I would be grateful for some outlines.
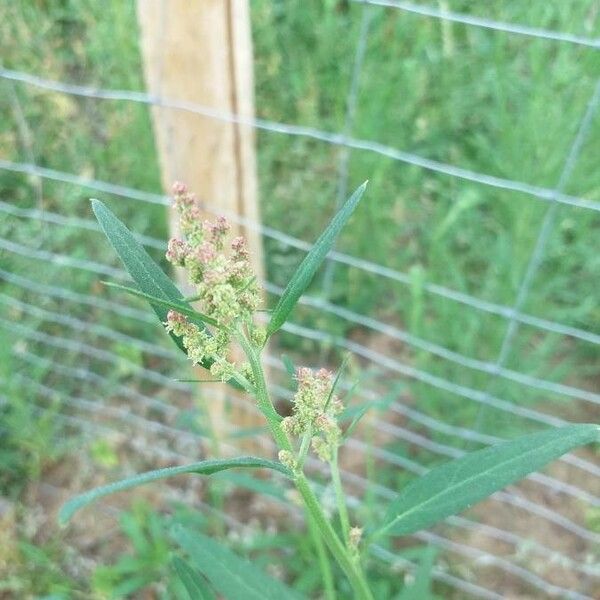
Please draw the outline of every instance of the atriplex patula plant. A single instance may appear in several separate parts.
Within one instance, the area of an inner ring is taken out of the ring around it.
[[[600,427],[590,424],[573,425],[538,432],[468,454],[434,469],[409,484],[383,512],[379,523],[369,523],[367,530],[349,514],[338,466],[338,450],[361,415],[343,432],[339,419],[343,404],[336,389],[338,378],[326,370],[296,369],[297,388],[291,416],[283,418],[277,413],[267,387],[260,356],[268,339],[282,327],[362,197],[366,182],[348,199],[313,246],[286,287],[264,328],[257,323],[256,315],[261,299],[259,284],[251,269],[243,238],[227,242],[228,223],[221,217],[214,223],[201,220],[198,202],[181,183],[174,186],[174,198],[185,240],[170,240],[166,258],[174,265],[185,267],[198,293],[187,299],[137,242],[131,232],[99,201],[93,200],[93,210],[103,230],[136,283],[137,289],[110,284],[148,301],[175,342],[195,364],[208,368],[213,376],[240,389],[255,400],[279,449],[278,461],[250,456],[208,461],[149,472],[90,491],[71,500],[63,507],[59,518],[65,524],[78,509],[108,494],[181,473],[207,475],[231,468],[269,468],[286,476],[302,498],[327,598],[336,598],[330,561],[332,557],[346,575],[356,598],[373,599],[364,566],[370,544],[384,536],[410,534],[432,525],[520,479],[573,448],[600,439]],[[298,598],[300,594],[250,565],[214,539],[176,527],[172,536],[190,558],[190,564],[177,557],[173,566],[193,599],[214,597],[214,591],[232,600]],[[328,466],[337,502],[337,517],[331,520],[326,516],[315,488],[304,469],[310,454]],[[240,364],[231,361],[231,344],[240,346],[246,361]]]

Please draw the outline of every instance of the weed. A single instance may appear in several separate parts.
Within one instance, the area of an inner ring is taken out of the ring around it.
[[[268,340],[284,325],[363,196],[366,182],[355,191],[327,226],[290,279],[264,329],[254,321],[260,304],[260,290],[253,274],[243,237],[226,242],[228,223],[221,217],[215,223],[200,220],[200,202],[181,184],[174,184],[174,201],[184,238],[170,240],[166,256],[171,263],[185,268],[197,293],[187,300],[126,228],[104,204],[93,200],[93,209],[102,229],[139,288],[115,287],[147,300],[173,340],[195,365],[204,367],[214,376],[251,396],[265,420],[278,452],[279,462],[248,456],[211,460],[148,472],[86,492],[68,502],[61,510],[60,520],[66,523],[76,511],[109,494],[180,474],[210,475],[231,469],[268,469],[285,478],[294,487],[299,505],[303,508],[322,579],[322,591],[328,599],[337,597],[332,562],[343,571],[354,597],[369,600],[374,598],[366,567],[369,548],[377,540],[412,534],[469,507],[580,445],[600,440],[599,425],[572,425],[529,434],[467,455],[433,469],[406,486],[373,523],[356,523],[350,513],[339,470],[338,451],[345,438],[339,418],[345,407],[337,389],[343,365],[335,376],[324,368],[317,371],[302,367],[295,370],[296,386],[292,414],[284,418],[277,412],[268,389],[260,356]],[[191,565],[177,558],[173,566],[191,599],[214,595],[212,589],[230,599],[263,598],[300,598],[297,592],[242,558],[221,542],[176,523],[170,532],[175,541],[190,558]],[[334,496],[335,521],[329,519],[308,469],[309,458],[327,467]],[[405,597],[422,597],[427,591],[432,558],[426,555],[414,581],[403,592]],[[148,539],[133,521],[130,533],[138,543],[138,552],[148,547]],[[134,590],[144,585],[145,575],[129,576],[121,585]],[[246,362],[232,362],[229,351],[235,343],[244,353]],[[148,560],[155,560],[155,552],[150,552]],[[365,412],[355,416],[355,423]],[[201,303],[196,309],[192,301]]]

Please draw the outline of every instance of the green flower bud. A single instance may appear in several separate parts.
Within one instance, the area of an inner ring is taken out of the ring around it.
[[[280,450],[278,454],[279,460],[282,464],[293,472],[298,469],[298,465],[296,460],[291,452],[286,450]]]
[[[349,532],[349,540],[348,540],[350,548],[356,551],[361,541],[363,532],[362,528],[356,527],[352,527]]]

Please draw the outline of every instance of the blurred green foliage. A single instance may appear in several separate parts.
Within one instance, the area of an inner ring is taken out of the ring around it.
[[[370,27],[351,135],[472,170],[550,188],[555,186],[600,72],[597,54],[589,48],[480,29],[347,1],[252,0],[257,117],[337,132],[343,129],[355,50],[364,10],[370,12]],[[548,204],[523,194],[503,191],[430,172],[364,150],[350,153],[348,190],[370,178],[369,193],[338,245],[339,250],[411,274],[408,286],[338,264],[327,299],[358,313],[378,318],[467,356],[493,361],[498,356],[507,321],[430,294],[422,286],[432,282],[507,306],[514,302]],[[7,344],[2,344],[3,390],[1,459],[7,467],[0,477],[1,494],[15,497],[62,452],[51,416],[71,394],[123,402],[118,385],[135,383],[137,390],[170,402],[174,394],[137,376],[140,365],[173,376],[173,368],[123,341],[112,340],[90,328],[76,329],[10,302],[10,298],[157,344],[168,344],[155,326],[36,290],[35,285],[63,287],[87,296],[114,298],[98,285],[99,275],[0,249],[0,269],[30,279],[32,288],[0,281],[0,331]],[[141,104],[71,97],[0,79],[0,158],[24,162],[159,193],[160,179],[148,109]],[[35,0],[19,3],[0,0],[0,32],[3,66],[57,80],[120,89],[143,90],[134,2],[75,0]],[[265,224],[312,242],[334,211],[342,148],[309,139],[261,131],[257,135],[261,211]],[[524,311],[600,334],[598,215],[591,211],[561,207]],[[589,388],[598,378],[599,348],[522,326],[507,366],[541,377]],[[532,2],[509,0],[481,5],[462,0],[447,0],[448,9],[592,37],[600,34],[595,0]],[[77,259],[117,264],[101,236],[87,230],[1,214],[0,237],[30,248],[64,254]],[[481,390],[488,384],[488,376],[411,349],[324,312],[300,306],[293,321],[337,335],[347,335],[444,378]],[[89,189],[0,170],[0,199],[10,204],[89,219]],[[407,379],[401,397],[428,414],[452,424],[470,427],[479,420],[477,404]],[[598,201],[600,197],[600,116],[598,112],[565,192]],[[167,233],[164,207],[98,194],[134,231],[164,239]],[[548,407],[565,416],[587,415],[580,405],[498,378],[490,389],[496,395],[518,403]],[[149,531],[141,531],[148,548],[137,547],[133,559],[96,576],[98,584],[115,590],[123,564],[148,566],[156,576],[164,576],[164,549]],[[268,279],[282,286],[304,255],[273,240],[265,239]],[[114,353],[116,363],[104,361],[72,348],[53,347],[10,329],[15,324]],[[484,431],[509,435],[523,426],[510,417],[491,408],[478,423]],[[66,367],[94,371],[104,378],[103,382],[75,378],[27,359],[29,354],[51,358]],[[280,343],[302,358],[315,355],[315,343],[284,333]],[[389,450],[429,464],[439,458],[402,442],[389,443]],[[407,481],[407,473],[370,468],[381,484],[398,485]],[[306,561],[285,563],[294,578],[311,578]],[[91,452],[100,465],[110,466],[115,458],[101,443]],[[41,549],[41,555],[27,559],[38,566],[58,560],[54,549]],[[47,397],[20,376],[54,389],[55,397]],[[394,391],[398,376],[386,372],[379,379]],[[34,396],[49,412],[39,418],[29,400]],[[382,597],[398,590],[382,574]],[[322,277],[311,288],[312,295],[324,295]],[[435,440],[455,444],[456,439],[427,431]],[[323,356],[333,364],[340,356],[329,347]],[[43,584],[34,593],[55,593],[55,586]]]

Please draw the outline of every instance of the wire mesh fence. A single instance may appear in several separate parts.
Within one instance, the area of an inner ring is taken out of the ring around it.
[[[323,276],[303,298],[296,319],[284,327],[283,345],[300,360],[318,354],[332,360],[348,352],[361,383],[354,388],[350,379],[343,383],[356,401],[380,403],[368,425],[350,440],[343,476],[355,504],[367,496],[389,500],[401,483],[435,463],[541,425],[559,426],[570,420],[598,418],[597,366],[600,331],[593,325],[598,297],[576,297],[589,312],[574,318],[563,310],[540,310],[540,298],[530,300],[542,275],[547,278],[556,262],[572,260],[560,254],[546,267],[551,242],[563,214],[590,215],[589,235],[598,228],[598,180],[581,190],[572,183],[598,123],[600,72],[594,67],[586,80],[588,95],[560,164],[555,164],[556,186],[477,170],[361,135],[361,84],[373,36],[404,11],[433,23],[486,30],[486,35],[523,36],[522,44],[568,45],[597,59],[599,38],[477,16],[458,11],[399,1],[354,0],[355,29],[339,131],[259,116],[249,117],[140,91],[54,78],[40,71],[0,67],[11,123],[5,137],[12,145],[0,160],[3,191],[2,199],[0,324],[9,343],[4,350],[10,371],[3,380],[4,400],[19,392],[33,398],[40,411],[58,410],[56,416],[67,429],[91,436],[118,436],[135,441],[135,450],[158,462],[181,462],[200,457],[206,432],[190,426],[198,390],[176,379],[186,373],[183,358],[159,340],[161,327],[139,303],[106,293],[96,282],[105,277],[128,280],[104,246],[96,223],[88,217],[86,198],[96,194],[141,225],[139,239],[156,258],[165,251],[167,199],[155,184],[144,188],[135,177],[113,179],[97,165],[70,169],[35,160],[43,130],[36,131],[27,117],[45,102],[60,107],[62,102],[88,101],[118,116],[132,104],[144,114],[155,105],[252,128],[266,136],[258,139],[259,163],[281,139],[306,141],[324,152],[334,149],[335,190],[327,206],[332,209],[345,198],[352,180],[353,159],[359,152],[372,170],[397,164],[439,177],[439,185],[472,186],[503,195],[498,202],[520,206],[534,230],[522,264],[501,299],[425,278],[393,261],[360,255],[361,245],[348,242],[330,253]],[[528,590],[538,597],[593,598],[599,586],[600,570],[592,552],[600,539],[592,518],[600,505],[598,456],[591,451],[568,455],[547,472],[530,476],[524,483],[496,494],[486,504],[488,510],[448,519],[443,527],[413,537],[441,550],[433,576],[461,597],[502,598],[511,590]],[[410,308],[424,304],[431,320],[455,319],[460,331],[464,314],[477,322],[475,337],[485,336],[488,326],[499,332],[494,347],[479,354],[475,342],[469,352],[434,329],[431,335],[377,302],[351,303],[339,289],[356,279],[358,288],[377,281],[386,283],[375,295],[391,290]],[[284,229],[285,220],[259,223],[231,213],[224,216],[262,234],[270,263],[263,286],[273,299],[283,292],[277,266],[294,264],[312,245]],[[281,359],[273,352],[268,358],[274,394],[285,404],[291,394]],[[408,573],[414,565],[391,547],[373,547],[373,557]],[[587,368],[575,376],[560,364],[571,351]],[[58,116],[59,135],[70,135],[69,110]],[[547,348],[543,368],[533,367],[527,357]],[[256,408],[231,395],[229,403],[251,413]],[[231,429],[222,443],[233,448],[241,432]],[[590,260],[597,263],[596,239],[589,237]],[[365,467],[365,458],[378,464],[378,478]],[[132,153],[135,144],[109,152]],[[165,498],[178,493],[165,486]],[[243,526],[228,515],[231,527]],[[559,283],[568,292],[570,280]]]

